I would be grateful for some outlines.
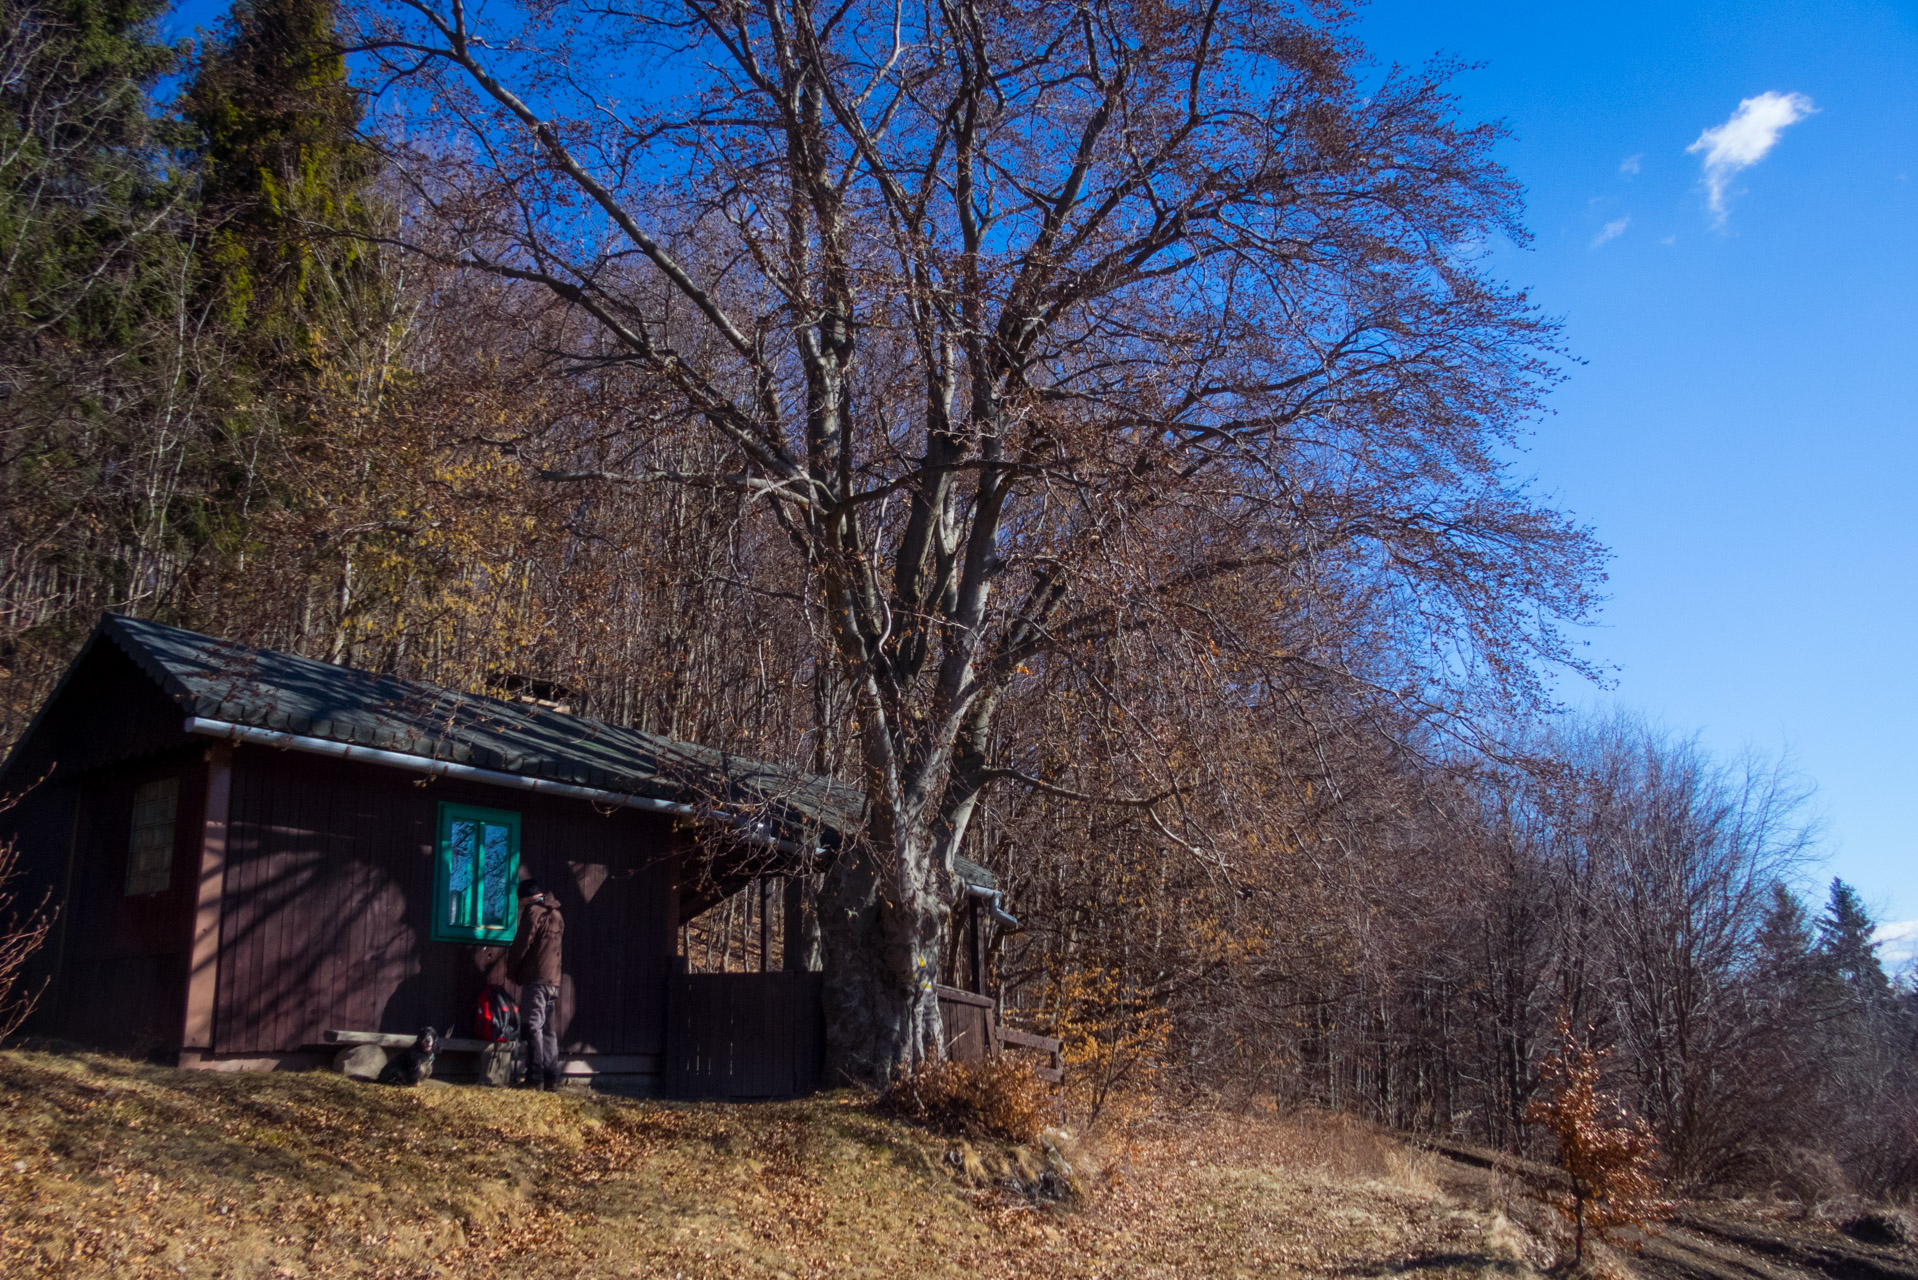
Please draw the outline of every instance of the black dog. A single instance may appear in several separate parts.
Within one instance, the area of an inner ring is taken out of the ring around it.
[[[427,1026],[422,1029],[414,1044],[384,1066],[377,1078],[379,1083],[413,1087],[432,1076],[435,1059],[442,1037],[433,1027]]]

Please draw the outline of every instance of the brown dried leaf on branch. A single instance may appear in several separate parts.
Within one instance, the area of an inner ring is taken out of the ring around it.
[[[1049,1090],[1028,1065],[1004,1054],[980,1062],[944,1061],[923,1063],[913,1070],[900,1073],[879,1097],[880,1111],[955,1136],[996,1138],[1017,1144],[1036,1140],[1045,1126],[1052,1103]]]
[[[1540,1067],[1540,1080],[1545,1092],[1528,1106],[1526,1122],[1544,1127],[1556,1138],[1558,1163],[1568,1176],[1567,1184],[1541,1189],[1541,1198],[1561,1211],[1575,1226],[1575,1262],[1583,1259],[1587,1229],[1602,1241],[1613,1227],[1645,1228],[1668,1215],[1672,1204],[1661,1197],[1662,1183],[1654,1171],[1659,1157],[1658,1142],[1642,1118],[1632,1115],[1615,1096],[1600,1089],[1601,1064],[1608,1053],[1593,1049],[1572,1030],[1569,1015],[1561,1013],[1556,1024],[1558,1046]]]

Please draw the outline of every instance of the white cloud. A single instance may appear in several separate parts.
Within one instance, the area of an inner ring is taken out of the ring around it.
[[[1627,216],[1607,222],[1602,229],[1591,242],[1589,248],[1595,249],[1623,234],[1631,223],[1631,216]]]
[[[1643,153],[1638,153],[1627,157],[1620,163],[1619,168],[1620,175],[1633,176],[1641,173]]]
[[[1720,224],[1727,214],[1725,199],[1729,183],[1739,172],[1759,162],[1775,146],[1783,129],[1817,111],[1814,105],[1804,94],[1767,92],[1743,100],[1724,125],[1706,129],[1687,150],[1690,154],[1703,153],[1703,177],[1708,193],[1708,203]]]
[[[1875,931],[1874,940],[1878,943],[1881,962],[1888,973],[1896,974],[1910,967],[1918,966],[1918,920],[1881,924]]]

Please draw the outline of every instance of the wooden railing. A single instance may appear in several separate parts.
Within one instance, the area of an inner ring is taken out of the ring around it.
[[[982,1061],[990,1055],[1013,1049],[1036,1051],[1045,1055],[1043,1064],[1034,1071],[1041,1079],[1053,1083],[1061,1083],[1063,1079],[1062,1041],[1002,1027],[994,1016],[994,1001],[982,995],[943,985],[936,988],[949,1058],[958,1061]]]
[[[997,1031],[996,1039],[1003,1052],[1005,1046],[1035,1050],[1045,1054],[1045,1066],[1035,1067],[1035,1073],[1040,1079],[1056,1084],[1063,1083],[1063,1044],[1060,1038],[1038,1036],[1011,1029],[1000,1027]]]

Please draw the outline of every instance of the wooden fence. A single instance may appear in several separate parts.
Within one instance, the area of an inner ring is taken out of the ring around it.
[[[811,1093],[819,1087],[824,1044],[820,973],[801,971],[757,973],[675,974],[668,978],[666,1057],[663,1085],[666,1095],[682,1098],[750,1099],[791,1097]]]
[[[1043,1064],[1035,1067],[1034,1072],[1040,1079],[1056,1084],[1062,1083],[1064,1078],[1062,1040],[1052,1037],[1044,1037],[1001,1027],[996,1029],[995,1038],[1000,1051],[1005,1051],[1008,1047],[1032,1050],[1045,1055]]]
[[[993,1001],[987,997],[955,988],[940,986],[936,988],[948,1057],[954,1061],[982,1062],[994,1049],[994,1032]]]
[[[820,1086],[824,1046],[823,975],[804,971],[678,974],[668,978],[666,1057],[663,1087],[668,1096],[682,1098],[750,1099],[792,1097],[812,1092]],[[936,991],[949,1057],[961,1061],[982,1061],[993,1053],[1020,1050],[1044,1055],[1034,1071],[1043,1079],[1058,1084],[1063,1078],[1060,1040],[998,1027],[991,998],[942,985]]]
[[[1039,1036],[999,1026],[994,1013],[994,1002],[985,996],[942,985],[936,988],[949,1058],[958,1061],[981,1061],[990,1055],[1011,1049],[1033,1051],[1044,1055],[1042,1062],[1033,1069],[1040,1078],[1054,1084],[1063,1082],[1062,1040]]]

